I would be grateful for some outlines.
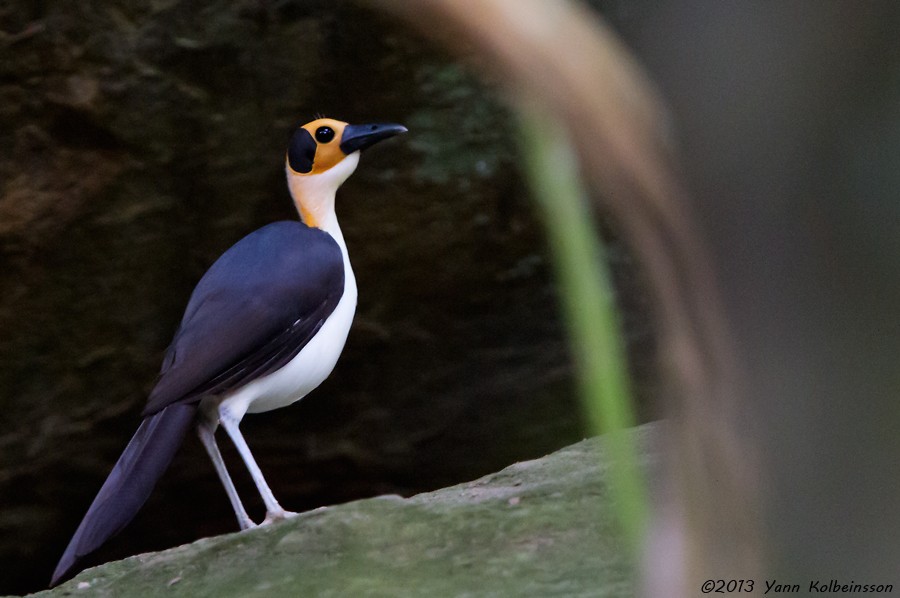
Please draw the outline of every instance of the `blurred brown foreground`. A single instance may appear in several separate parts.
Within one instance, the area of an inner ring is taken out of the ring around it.
[[[897,583],[900,513],[894,506],[900,491],[900,276],[900,44],[900,5],[890,2],[765,3],[601,2],[618,32],[578,3],[531,0],[384,0],[378,2],[450,47],[504,87],[512,104],[535,98],[565,123],[600,211],[610,216],[629,241],[653,289],[662,336],[662,362],[668,374],[666,400],[674,428],[670,440],[668,488],[656,496],[655,513],[646,546],[643,586],[648,596],[696,595],[704,580],[754,579],[760,591],[765,577],[805,587],[814,579],[861,583]]]

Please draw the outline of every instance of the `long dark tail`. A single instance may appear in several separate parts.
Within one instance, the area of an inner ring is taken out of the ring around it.
[[[146,501],[157,482],[169,466],[186,433],[193,423],[197,406],[192,404],[175,404],[145,418],[122,454],[91,505],[61,558],[53,574],[51,588],[65,579],[81,559],[97,549],[126,526],[134,517]]]

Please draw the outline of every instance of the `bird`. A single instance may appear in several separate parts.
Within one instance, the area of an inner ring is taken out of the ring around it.
[[[357,286],[335,210],[335,192],[357,167],[361,151],[383,140],[408,131],[404,126],[392,123],[356,124],[320,117],[293,130],[285,156],[286,183],[301,220],[273,222],[247,235],[223,253],[202,276],[192,292],[181,321],[164,356],[160,374],[146,401],[140,424],[78,526],[53,572],[50,588],[71,576],[79,563],[125,527],[134,518],[173,459],[188,432],[194,427],[219,476],[242,531],[258,526],[247,513],[231,479],[214,437],[221,424],[246,466],[267,509],[262,525],[297,515],[284,509],[274,496],[238,427],[244,415],[286,407],[307,395],[330,375],[343,349],[357,306]]]

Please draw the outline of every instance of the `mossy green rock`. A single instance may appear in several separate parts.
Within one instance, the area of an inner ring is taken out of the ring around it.
[[[475,481],[405,499],[385,496],[312,511],[285,522],[245,532],[209,538],[163,552],[145,554],[90,569],[59,588],[37,595],[130,596],[351,596],[633,596],[634,562],[615,522],[607,489],[604,439],[589,439],[537,460],[518,463]],[[634,431],[647,471],[656,464],[656,424]]]

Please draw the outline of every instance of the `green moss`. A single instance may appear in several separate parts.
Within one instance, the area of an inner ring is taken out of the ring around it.
[[[210,538],[170,550],[137,556],[85,571],[67,584],[38,596],[74,595],[97,596],[243,596],[262,594],[269,596],[632,596],[634,565],[609,508],[605,463],[607,452],[602,439],[590,439],[538,460],[519,463],[475,481],[406,499],[385,496],[305,513],[292,520],[247,532]],[[651,447],[657,431],[651,424],[630,432],[641,449],[643,468],[651,468],[657,459]]]

